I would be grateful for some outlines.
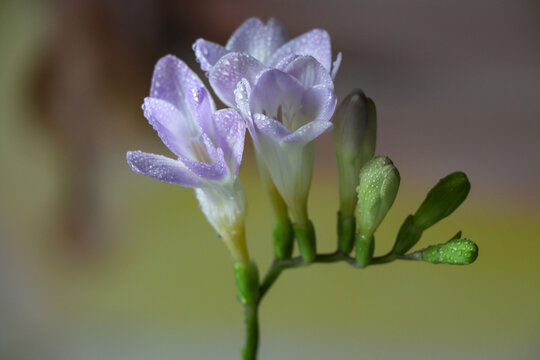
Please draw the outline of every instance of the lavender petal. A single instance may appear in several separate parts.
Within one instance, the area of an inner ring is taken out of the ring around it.
[[[218,44],[205,40],[201,38],[196,41],[193,45],[193,47],[197,61],[199,62],[202,70],[205,71],[210,71],[220,58],[230,52],[224,47]]]
[[[214,113],[213,119],[216,136],[216,146],[222,149],[225,161],[231,171],[235,175],[238,173],[242,158],[243,152],[246,126],[244,121],[238,112],[232,109],[223,109]]]
[[[320,85],[333,89],[334,86],[333,81],[328,71],[312,56],[298,56],[284,67],[283,71],[296,78],[306,89]]]
[[[288,36],[284,28],[278,20],[274,18],[270,18],[266,25],[258,18],[250,18],[243,23],[234,33],[230,38],[226,45],[226,49],[236,52],[244,52],[249,54],[264,64],[273,53],[287,41]]]
[[[212,114],[215,110],[215,104],[201,80],[184,62],[172,55],[168,55],[161,58],[157,63],[154,71],[150,93],[151,97],[163,100],[175,106],[184,116],[189,121],[192,117],[194,120],[210,118],[204,114]],[[201,113],[205,116],[196,116]],[[205,127],[205,123],[199,125]]]
[[[287,42],[274,53],[270,58],[267,64],[270,67],[274,67],[282,60],[288,56],[293,54],[300,55],[308,55],[312,56],[323,65],[329,73],[331,69],[331,47],[330,36],[325,30],[319,29],[314,29]]]
[[[164,156],[147,153],[139,151],[131,151],[127,153],[127,161],[133,171],[137,173],[157,179],[163,182],[188,187],[196,187],[202,185],[203,181],[184,166],[180,161],[174,160]]]
[[[228,106],[235,107],[235,96],[234,92],[239,81],[245,78],[252,86],[258,75],[264,70],[264,66],[257,60],[251,56],[245,53],[240,53],[234,52],[226,55],[219,60],[210,72],[209,81],[217,96]]]

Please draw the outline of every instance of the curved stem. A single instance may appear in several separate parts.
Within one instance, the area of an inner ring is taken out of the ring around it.
[[[303,267],[309,265],[303,261],[302,257],[299,256],[294,258],[283,260],[273,262],[262,282],[259,289],[259,295],[258,302],[260,303],[265,294],[274,283],[283,271],[287,269]],[[325,254],[317,254],[313,263],[333,263],[342,261],[346,262],[350,265],[356,267],[355,260],[347,255],[337,251],[336,252]]]

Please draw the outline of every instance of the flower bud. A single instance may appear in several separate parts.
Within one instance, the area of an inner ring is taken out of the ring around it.
[[[363,165],[373,157],[376,143],[376,114],[375,105],[373,101],[365,96],[361,90],[356,90],[346,97],[337,108],[333,118],[334,129],[333,134],[334,149],[338,167],[340,200],[340,209],[343,219],[345,219],[353,215],[356,204],[356,193],[355,189],[358,184],[358,175]]]
[[[361,169],[359,179],[359,184],[357,188],[358,198],[358,208],[359,216],[358,221],[359,229],[359,233],[366,238],[370,238],[380,224],[392,205],[396,197],[400,182],[400,174],[389,158],[380,156],[371,160]]]
[[[258,270],[254,262],[246,264],[241,263],[237,262],[234,266],[235,275],[238,291],[238,297],[240,302],[245,305],[255,305],[257,301],[259,284],[259,277]]]
[[[476,259],[478,255],[478,248],[475,243],[467,239],[452,239],[446,243],[432,246],[420,251],[421,255],[421,260],[431,263],[436,264],[465,265],[473,263]]]
[[[429,192],[421,205],[414,215],[414,222],[417,227],[425,230],[449,215],[464,201],[468,194],[470,189],[470,184],[466,175],[462,172],[454,172],[439,181]]]

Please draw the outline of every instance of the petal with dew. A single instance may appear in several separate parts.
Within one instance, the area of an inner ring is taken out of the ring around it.
[[[303,93],[302,104],[302,110],[306,116],[312,119],[312,121],[330,121],[336,108],[337,100],[335,93],[331,89],[324,87],[316,87],[309,89]]]
[[[234,52],[226,55],[219,60],[210,72],[209,79],[210,83],[216,94],[227,106],[235,107],[235,96],[234,92],[239,81],[245,78],[252,86],[258,76],[265,68],[260,62],[251,56],[245,53],[238,53]]]
[[[287,42],[274,53],[270,58],[267,64],[269,67],[273,67],[286,57],[293,54],[300,55],[309,55],[314,57],[318,61],[330,72],[332,59],[331,58],[331,47],[330,36],[325,30],[319,29],[314,29]]]
[[[271,17],[265,25],[259,18],[250,18],[243,23],[234,33],[230,38],[226,45],[226,49],[231,51],[247,53],[263,63],[265,63],[273,53],[287,41],[288,36],[284,28],[278,20]]]
[[[163,142],[172,152],[178,156],[193,157],[192,151],[188,144],[190,139],[198,134],[198,130],[194,123],[190,121],[173,105],[163,100],[154,98],[145,98],[143,105],[144,114],[150,124],[157,132]]]
[[[296,78],[306,89],[309,88],[321,85],[333,89],[334,86],[333,81],[328,71],[312,56],[299,56],[286,65],[283,71]]]
[[[184,62],[172,55],[168,55],[161,58],[155,66],[150,93],[151,97],[163,100],[175,106],[183,115],[185,119],[197,123],[202,119],[203,123],[200,126],[204,128],[208,125],[204,123],[207,114],[212,114],[215,110],[215,106],[214,102],[203,83],[200,79]]]
[[[315,139],[322,134],[332,128],[332,123],[328,121],[313,121],[303,126],[288,136],[282,138],[282,143],[299,143],[297,144],[307,143]]]
[[[259,136],[267,139],[271,139],[276,142],[280,141],[293,133],[289,129],[280,122],[276,120],[262,114],[254,114],[253,119],[254,127]]]
[[[196,187],[203,184],[203,180],[201,179],[186,168],[181,162],[164,156],[147,153],[140,151],[131,151],[127,153],[127,161],[134,172],[157,179],[163,182],[188,187]]]
[[[300,111],[302,106],[301,100],[305,90],[301,84],[293,77],[277,69],[271,69],[262,73],[257,80],[257,82],[252,91],[250,97],[250,108],[253,113],[258,113],[266,115],[281,122],[291,130],[295,130],[294,125],[295,118]]]
[[[229,173],[227,165],[225,162],[223,152],[221,149],[217,148],[212,156],[212,160],[216,161],[212,163],[202,162],[186,158],[179,158],[180,161],[192,172],[202,178],[208,180],[221,180]],[[208,143],[212,140],[207,139]]]
[[[210,71],[220,58],[230,52],[229,50],[222,46],[213,42],[208,41],[204,39],[200,38],[193,44],[193,48],[197,60],[200,64],[202,71]]]
[[[213,117],[216,137],[216,146],[223,150],[224,159],[232,173],[235,175],[238,173],[242,159],[244,145],[246,125],[243,119],[238,112],[232,109],[224,109],[216,112]]]

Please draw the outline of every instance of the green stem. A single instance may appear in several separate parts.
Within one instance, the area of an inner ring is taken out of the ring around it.
[[[258,302],[254,305],[246,305],[245,308],[246,337],[246,343],[244,348],[242,352],[242,360],[256,360],[257,356],[259,337],[258,309]]]
[[[397,259],[401,259],[401,257],[397,258],[399,257],[395,254],[396,253],[390,252],[389,253],[383,256],[377,257],[372,258],[369,264],[370,265],[384,264],[385,263],[391,262]]]
[[[284,270],[289,269],[303,267],[309,265],[304,262],[301,256],[284,260],[274,261],[265,276],[260,286],[259,291],[258,303],[260,303],[267,292]],[[317,254],[313,263],[333,263],[343,261],[356,268],[358,267],[354,258],[338,251],[326,254]],[[371,258],[369,265],[374,265],[387,263],[402,258],[397,256],[391,252],[383,256]]]

